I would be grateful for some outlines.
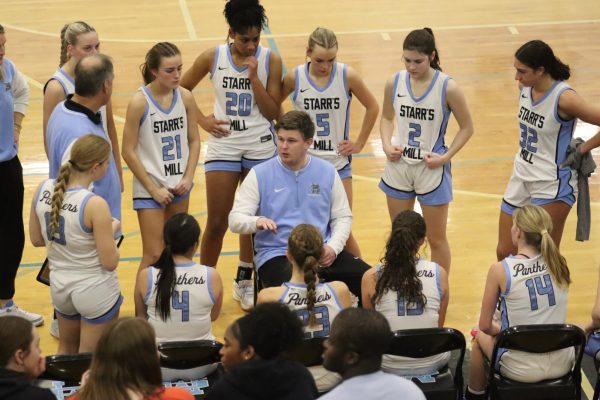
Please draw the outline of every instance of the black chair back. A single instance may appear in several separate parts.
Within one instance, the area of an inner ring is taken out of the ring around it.
[[[489,375],[488,393],[492,399],[510,398],[547,399],[562,399],[581,398],[581,364],[586,338],[582,330],[576,326],[567,324],[546,324],[544,325],[523,325],[513,326],[503,331],[497,336],[490,363],[492,370]],[[533,353],[546,353],[563,349],[570,347],[575,347],[575,358],[573,367],[567,375],[554,379],[550,379],[535,383],[527,383],[517,382],[501,376],[495,368],[497,362],[500,349],[507,349]]]
[[[393,339],[387,353],[392,355],[415,358],[423,358],[455,350],[461,351],[454,371],[448,369],[436,377],[436,382],[428,383],[415,382],[424,392],[428,400],[435,399],[462,399],[464,383],[462,369],[466,348],[466,342],[463,334],[458,330],[451,328],[426,328],[395,331]]]
[[[46,357],[46,368],[44,373],[38,378],[41,379],[63,381],[69,384],[77,385],[81,380],[83,373],[88,370],[91,364],[92,357],[92,353],[79,353],[81,354],[67,355],[52,355]]]
[[[292,351],[290,352],[289,356],[291,359],[301,363],[307,367],[314,366],[322,364],[323,343],[326,338],[319,337],[315,338],[307,339],[303,340],[301,345],[297,347]]]
[[[194,340],[192,341],[184,341],[164,342],[158,344],[158,350],[160,358],[160,363],[162,367],[174,369],[189,369],[215,363],[220,361],[219,351],[223,344],[213,340]]]

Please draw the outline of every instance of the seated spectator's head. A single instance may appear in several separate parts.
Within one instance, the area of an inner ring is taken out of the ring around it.
[[[24,373],[32,380],[36,378],[44,372],[45,368],[45,360],[40,348],[40,338],[32,323],[23,318],[15,316],[5,316],[0,318],[0,367],[11,370]]]
[[[303,336],[302,326],[300,320],[286,305],[279,303],[266,303],[257,305],[253,311],[232,323],[225,332],[224,345],[220,352],[222,365],[227,371],[238,363],[256,358],[265,359],[273,359],[281,356],[302,342]]]
[[[80,400],[97,399],[129,399],[128,390],[145,397],[154,394],[162,385],[162,380],[154,330],[147,320],[139,318],[125,317],[109,324],[104,330],[97,344],[90,367],[88,380],[79,392]]]
[[[350,370],[360,373],[369,373],[380,369],[383,354],[386,353],[392,339],[392,334],[390,326],[386,318],[377,311],[358,308],[349,308],[343,310],[337,315],[332,324],[329,338],[324,342],[323,365],[328,370],[339,373],[343,376]]]

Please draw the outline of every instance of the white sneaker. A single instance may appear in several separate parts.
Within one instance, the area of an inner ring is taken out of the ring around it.
[[[254,306],[254,285],[252,280],[242,280],[238,282],[234,281],[233,286],[233,298],[237,301],[239,301],[242,309],[246,311],[251,310]]]
[[[50,334],[57,339],[59,339],[59,330],[58,321],[55,315],[53,315],[51,324],[49,330]]]
[[[11,315],[20,317],[26,319],[32,323],[36,327],[43,325],[44,320],[43,316],[33,313],[28,312],[20,308],[11,300],[2,308],[0,308],[0,317]]]

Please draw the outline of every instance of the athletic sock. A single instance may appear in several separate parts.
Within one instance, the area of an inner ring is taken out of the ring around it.
[[[239,282],[243,280],[251,280],[252,278],[253,267],[253,263],[250,263],[239,260],[238,267],[236,277],[234,281]]]
[[[486,399],[485,390],[481,391],[476,391],[467,386],[464,397],[465,400],[484,400]]]

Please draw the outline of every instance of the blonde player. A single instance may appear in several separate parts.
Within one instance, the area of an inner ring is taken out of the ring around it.
[[[307,63],[297,66],[292,73],[286,75],[283,81],[283,96],[290,95],[295,108],[309,113],[316,127],[314,141],[309,153],[332,163],[338,171],[351,207],[353,198],[352,183],[352,155],[361,152],[364,147],[378,115],[379,108],[376,100],[356,71],[345,64],[337,62],[338,42],[335,33],[328,29],[320,27],[314,30],[309,37],[306,55],[309,59]],[[358,137],[354,141],[350,137],[349,115],[351,100],[354,95],[365,108],[365,113]],[[345,249],[355,256],[360,256],[360,250],[357,242],[351,233]]]

